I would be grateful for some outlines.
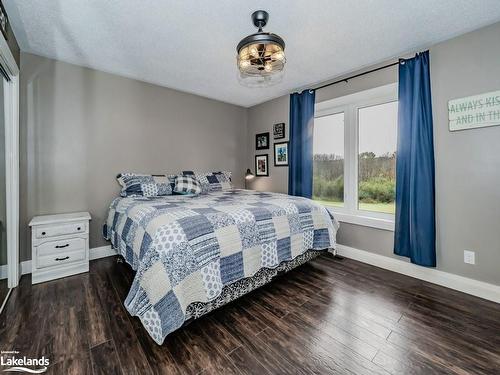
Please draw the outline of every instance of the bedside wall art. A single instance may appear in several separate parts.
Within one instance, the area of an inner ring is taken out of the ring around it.
[[[259,177],[260,176],[265,176],[265,177],[269,176],[268,154],[263,154],[261,155],[256,155],[255,158],[255,172],[256,170],[255,176]]]
[[[269,148],[269,132],[265,132],[267,133],[262,133],[256,134],[256,150],[270,149]]]
[[[289,142],[282,142],[278,143],[274,143],[274,166],[289,166],[288,149]]]
[[[276,139],[281,139],[285,138],[285,123],[278,123],[273,125],[273,138]]]

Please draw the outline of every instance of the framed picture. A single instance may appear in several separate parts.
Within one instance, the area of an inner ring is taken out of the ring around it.
[[[288,149],[289,142],[281,142],[279,143],[274,143],[274,165],[277,166],[289,166]]]
[[[281,139],[285,138],[285,123],[278,123],[273,125],[273,138],[276,139]]]
[[[262,155],[256,155],[255,158],[255,166],[256,176],[269,176],[268,161],[268,156],[269,155],[266,154]]]
[[[264,133],[256,134],[256,150],[269,149],[269,132]]]

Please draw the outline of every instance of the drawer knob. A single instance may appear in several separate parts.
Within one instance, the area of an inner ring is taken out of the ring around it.
[[[63,258],[55,258],[56,261],[61,261],[69,259],[69,256],[67,256]]]
[[[81,229],[81,227],[77,227],[77,230],[80,231]]]
[[[66,245],[56,245],[55,248],[60,249],[60,248],[64,248],[69,246],[69,244],[64,244]]]
[[[45,235],[46,235],[46,232],[45,231],[40,234]]]

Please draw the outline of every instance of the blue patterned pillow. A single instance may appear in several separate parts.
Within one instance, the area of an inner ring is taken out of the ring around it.
[[[202,191],[201,185],[197,179],[193,176],[186,176],[180,175],[175,178],[175,185],[173,191],[174,193],[186,195],[199,195]]]
[[[172,195],[172,191],[174,182],[174,176],[158,175],[149,175],[130,173],[122,173],[117,176],[117,179],[122,188],[120,195],[123,197],[132,196],[140,196],[151,197]]]
[[[231,172],[225,171],[219,172],[213,172],[198,174],[195,175],[197,180],[200,182],[202,189],[202,193],[229,190],[233,188],[231,181]]]

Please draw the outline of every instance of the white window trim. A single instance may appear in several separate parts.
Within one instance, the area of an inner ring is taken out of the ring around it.
[[[315,118],[331,115],[344,112],[344,206],[340,207],[329,205],[324,205],[333,213],[337,220],[353,224],[372,227],[385,230],[394,231],[394,214],[383,213],[360,210],[358,208],[358,139],[359,130],[358,117],[359,109],[371,106],[378,105],[398,100],[398,84],[395,83],[345,96],[315,104]],[[353,191],[353,195],[348,193]]]

